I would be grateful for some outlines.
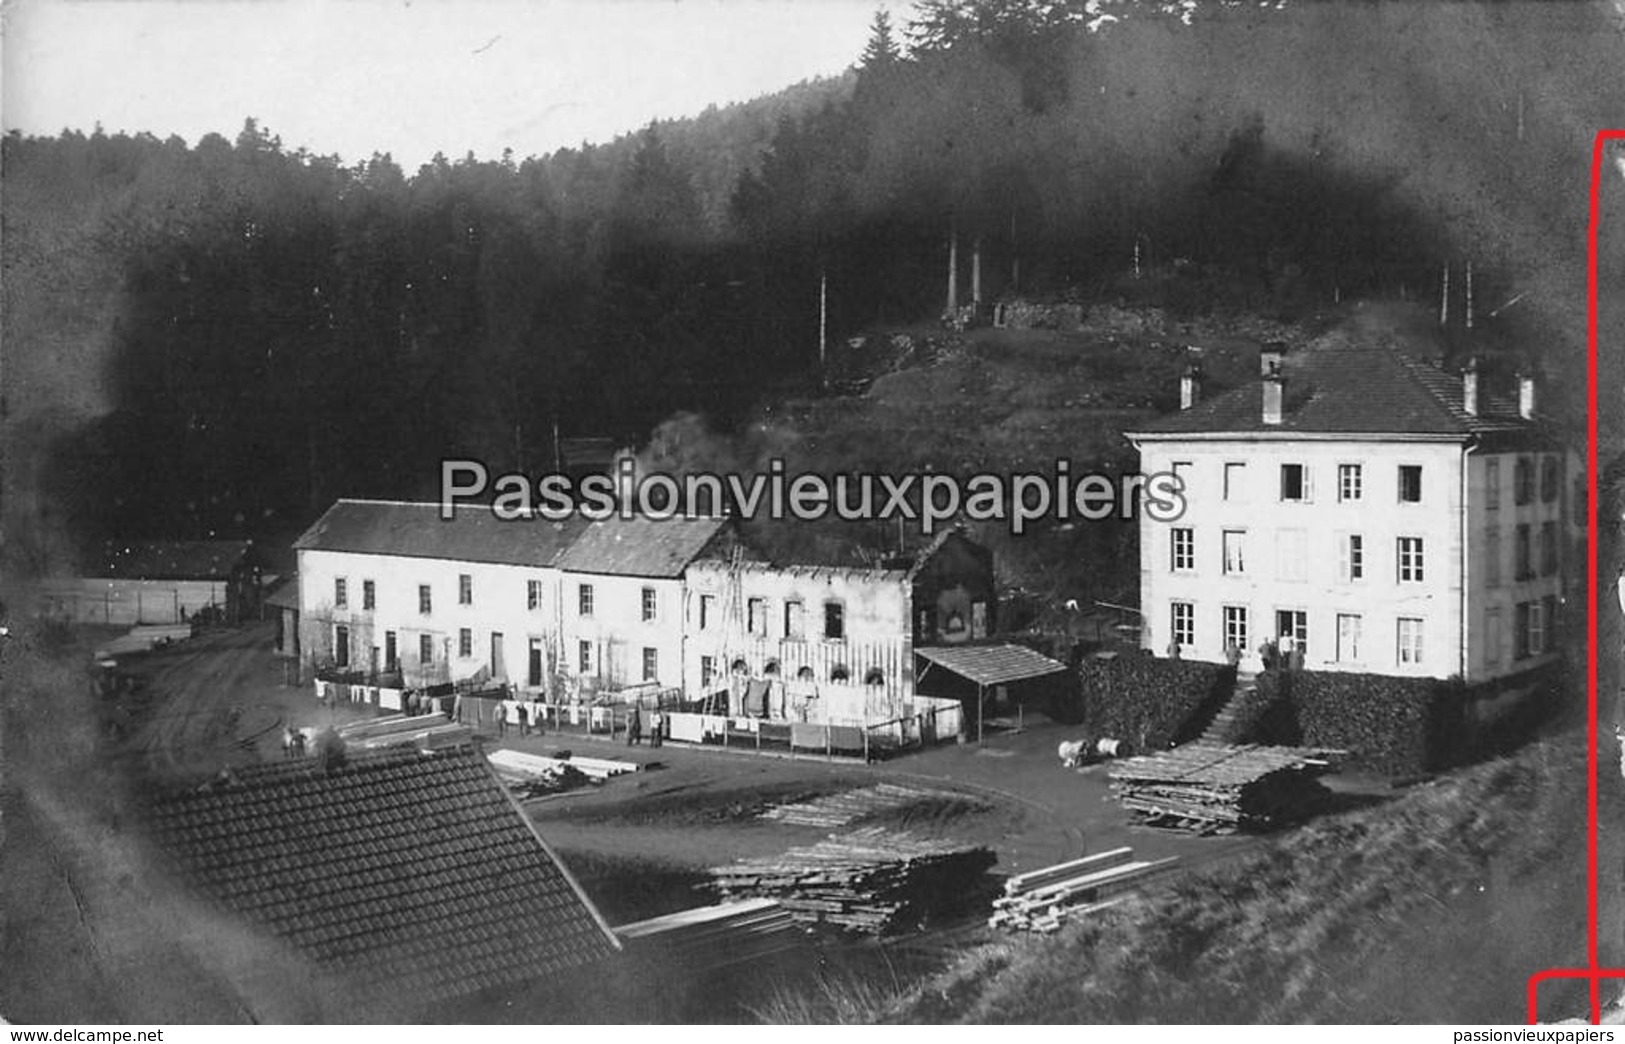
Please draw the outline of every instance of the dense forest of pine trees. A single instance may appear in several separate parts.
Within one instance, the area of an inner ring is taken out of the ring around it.
[[[8,532],[69,529],[86,543],[112,535],[286,535],[336,496],[415,496],[431,492],[439,458],[466,454],[535,472],[551,461],[553,430],[637,439],[674,411],[702,411],[724,428],[778,390],[816,386],[818,287],[827,277],[830,336],[933,318],[941,308],[949,238],[984,255],[986,292],[1103,292],[1134,258],[1184,274],[1166,285],[1165,308],[1294,314],[1336,298],[1435,296],[1442,263],[1473,259],[1486,301],[1519,298],[1502,330],[1537,345],[1554,373],[1581,373],[1587,161],[1592,131],[1625,114],[1620,31],[1606,3],[1241,5],[928,0],[901,29],[877,15],[872,39],[847,76],[540,158],[435,160],[409,174],[385,154],[353,165],[288,147],[250,118],[234,140],[75,132],[4,140],[8,479]]]

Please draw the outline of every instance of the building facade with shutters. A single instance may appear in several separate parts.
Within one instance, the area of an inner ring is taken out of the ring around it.
[[[1175,473],[1184,482],[1185,511],[1177,521],[1140,520],[1142,646],[1155,654],[1221,662],[1234,655],[1256,667],[1265,642],[1301,650],[1308,669],[1485,681],[1537,667],[1556,656],[1555,634],[1567,594],[1564,579],[1585,536],[1579,460],[1535,412],[1533,379],[1519,377],[1515,395],[1491,396],[1474,367],[1456,374],[1388,348],[1262,353],[1258,378],[1204,401],[1197,374],[1186,376],[1181,411],[1127,434],[1139,451],[1144,474]]]

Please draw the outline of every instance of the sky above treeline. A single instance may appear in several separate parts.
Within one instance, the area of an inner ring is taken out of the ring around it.
[[[497,159],[507,147],[519,158],[615,137],[656,120],[697,114],[710,105],[742,101],[813,77],[838,75],[858,58],[878,7],[905,21],[909,5],[897,0],[213,0],[6,0],[0,10],[5,40],[0,110],[5,130],[52,136],[65,129],[179,135],[191,145],[211,130],[232,139],[250,116],[291,150],[301,147],[353,163],[385,151],[410,172],[440,151],[454,160],[471,151],[480,159]]]

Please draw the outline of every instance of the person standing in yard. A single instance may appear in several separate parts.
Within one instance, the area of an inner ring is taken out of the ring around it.
[[[639,707],[633,703],[627,720],[628,735],[627,742],[629,746],[641,744],[642,725]]]
[[[506,730],[508,707],[507,700],[503,699],[497,701],[494,706],[494,712],[498,735],[505,736]]]
[[[528,736],[530,733],[529,718],[529,711],[527,707],[523,702],[515,701],[519,727],[521,736]]]
[[[651,712],[650,747],[660,747],[663,742],[663,732],[666,718],[660,708],[656,707]]]
[[[539,695],[532,698],[532,723],[537,734],[545,733],[545,707]]]
[[[294,733],[291,726],[285,726],[282,741],[285,759],[291,759],[294,755]]]

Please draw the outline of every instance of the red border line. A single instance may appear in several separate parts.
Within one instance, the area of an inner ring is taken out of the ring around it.
[[[1591,1023],[1602,1022],[1601,985],[1603,979],[1625,978],[1625,968],[1601,968],[1599,962],[1599,636],[1599,513],[1602,505],[1599,488],[1598,264],[1601,211],[1601,185],[1608,143],[1625,141],[1625,128],[1598,131],[1593,142],[1589,206],[1587,274],[1588,408],[1587,428],[1588,450],[1588,661],[1588,784],[1587,967],[1571,969],[1548,969],[1532,975],[1528,982],[1528,1023],[1537,1023],[1539,984],[1552,979],[1586,979],[1590,985]]]

